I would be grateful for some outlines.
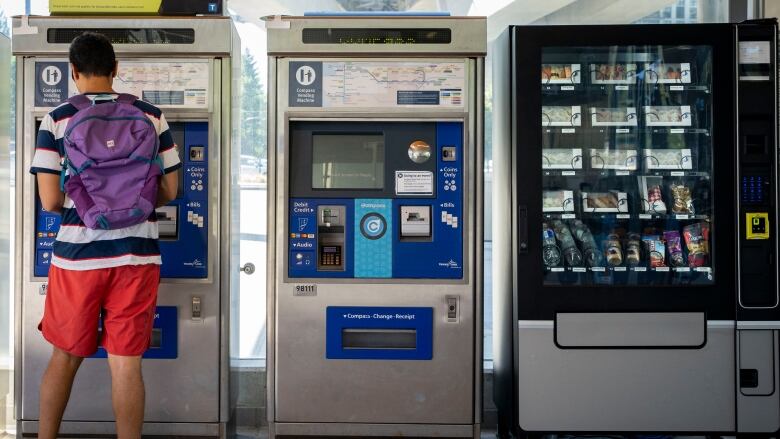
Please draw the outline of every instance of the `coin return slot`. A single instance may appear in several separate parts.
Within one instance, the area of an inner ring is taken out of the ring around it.
[[[162,330],[155,327],[152,331],[150,344],[150,348],[161,348],[162,346]]]
[[[382,349],[405,350],[413,350],[417,348],[417,331],[414,329],[366,329],[346,328],[342,330],[342,345],[343,349]]]

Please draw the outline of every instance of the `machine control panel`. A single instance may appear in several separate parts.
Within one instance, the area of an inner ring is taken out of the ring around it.
[[[293,278],[411,278],[458,279],[463,277],[463,124],[454,122],[403,123],[399,122],[364,122],[341,125],[316,122],[292,123],[293,132],[290,199],[289,216],[289,276]]]
[[[208,124],[204,122],[170,122],[171,133],[178,148],[182,164],[177,198],[166,206],[159,208],[156,213],[160,239],[159,243],[163,262],[161,273],[162,278],[206,278],[208,274],[208,223],[209,205],[208,188],[209,174],[208,151]],[[60,214],[47,212],[42,209],[40,202],[36,200],[35,256],[34,273],[35,277],[46,277],[51,263],[53,247],[61,222]]]

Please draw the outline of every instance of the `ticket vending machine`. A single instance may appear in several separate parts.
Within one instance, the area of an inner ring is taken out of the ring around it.
[[[14,21],[13,51],[17,58],[17,110],[16,203],[20,217],[16,229],[16,312],[17,318],[16,383],[18,431],[26,436],[37,433],[39,383],[52,349],[36,329],[43,312],[52,245],[60,225],[60,216],[43,211],[37,198],[35,178],[29,172],[38,128],[42,117],[78,90],[69,78],[68,47],[73,38],[87,30],[105,34],[114,44],[119,63],[119,73],[113,84],[116,91],[133,94],[163,109],[182,162],[178,197],[168,205],[157,210],[163,266],[150,350],[144,356],[144,376],[147,394],[144,433],[154,435],[223,436],[228,415],[227,400],[227,327],[229,278],[225,271],[229,264],[228,215],[229,173],[231,79],[233,46],[237,41],[231,20],[226,17],[167,19],[16,17]],[[82,363],[63,422],[62,434],[109,434],[114,431],[109,372],[103,349]]]
[[[482,18],[404,17],[274,17],[267,19],[270,82],[269,139],[269,205],[268,340],[268,405],[271,436],[397,436],[478,437],[481,413],[482,315],[481,269],[482,259],[482,117],[486,21]]]

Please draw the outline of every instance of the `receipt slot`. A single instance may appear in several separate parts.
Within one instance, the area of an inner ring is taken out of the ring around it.
[[[229,239],[222,224],[229,224],[228,175],[221,170],[230,162],[231,56],[237,41],[231,20],[220,16],[185,20],[161,18],[135,19],[111,18],[15,17],[13,49],[17,59],[17,210],[23,217],[17,229],[16,301],[17,305],[16,396],[18,431],[26,436],[37,433],[39,384],[52,349],[36,329],[43,312],[53,244],[62,223],[59,215],[43,211],[38,200],[34,177],[27,172],[31,165],[38,129],[44,116],[78,90],[69,78],[68,50],[71,40],[86,30],[105,34],[114,44],[120,70],[114,82],[115,91],[133,94],[163,110],[181,161],[179,191],[174,201],[156,211],[162,260],[161,279],[149,350],[144,354],[144,379],[146,383],[146,407],[144,435],[224,437],[228,415],[227,323],[229,279],[223,278],[228,266]],[[84,361],[74,384],[71,400],[65,413],[61,433],[77,435],[105,435],[114,433],[110,378],[103,348]]]
[[[344,436],[479,437],[481,417],[482,313],[482,115],[486,21],[480,18],[422,17],[272,17],[267,20],[270,82],[269,141],[269,194],[268,297],[268,410],[271,436]]]

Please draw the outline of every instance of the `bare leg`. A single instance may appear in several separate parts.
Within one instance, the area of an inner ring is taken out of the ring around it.
[[[117,433],[118,439],[140,439],[144,416],[145,392],[141,366],[141,356],[132,357],[109,355],[108,360],[112,378],[112,399],[114,412],[116,419]]]
[[[69,399],[73,382],[83,358],[74,356],[55,347],[41,383],[40,392],[40,412],[39,439],[56,439],[62,418]]]

